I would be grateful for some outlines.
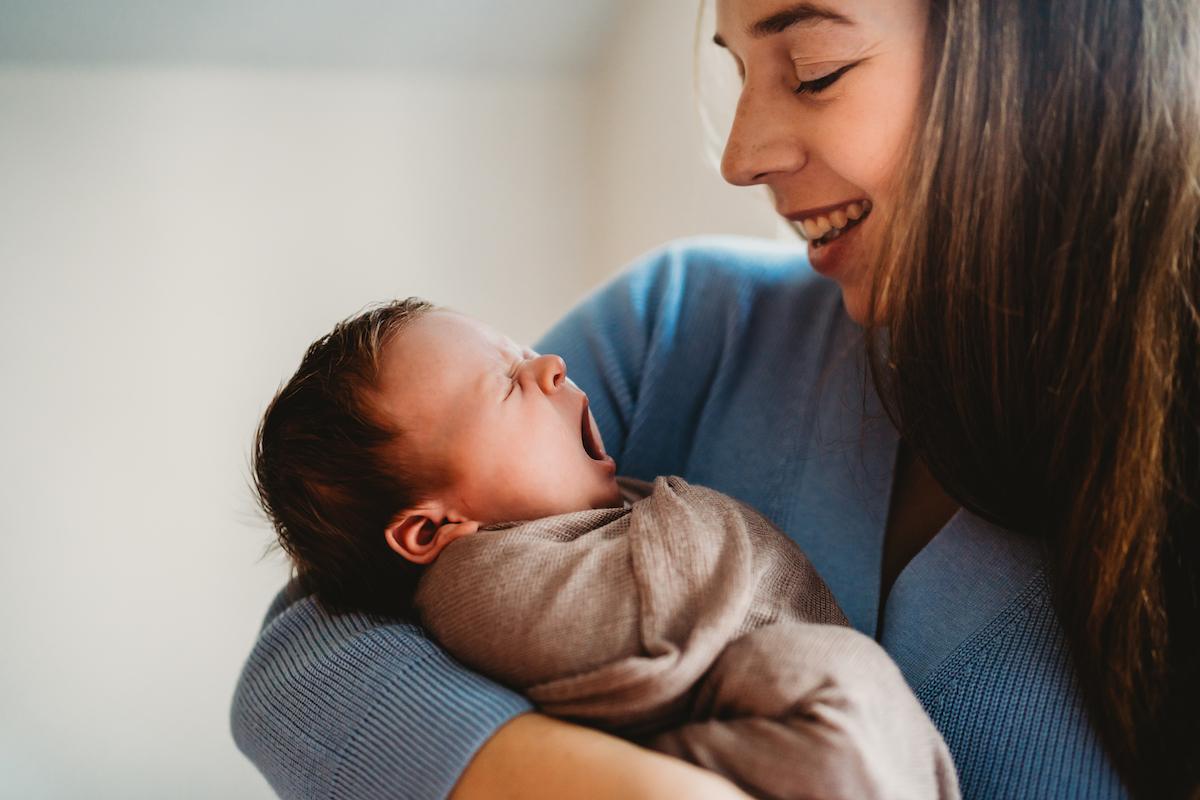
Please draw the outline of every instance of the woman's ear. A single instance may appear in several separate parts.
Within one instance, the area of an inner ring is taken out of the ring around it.
[[[420,564],[430,564],[447,544],[461,536],[476,532],[480,526],[478,522],[448,516],[435,504],[425,504],[414,508],[403,510],[396,515],[385,529],[384,534],[389,546],[407,560]]]

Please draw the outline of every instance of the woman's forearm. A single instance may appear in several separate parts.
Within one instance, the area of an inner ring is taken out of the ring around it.
[[[450,800],[599,800],[603,798],[627,798],[631,800],[650,800],[686,797],[698,800],[748,800],[748,796],[722,777],[674,758],[633,745],[616,737],[538,714],[524,714],[503,725],[476,754],[450,796]]]

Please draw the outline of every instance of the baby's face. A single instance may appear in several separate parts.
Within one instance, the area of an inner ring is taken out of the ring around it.
[[[441,309],[418,318],[389,344],[384,352],[377,408],[406,434],[404,450],[419,465],[445,470],[450,480],[443,499],[482,525],[531,519],[582,510],[622,506],[613,459],[606,455],[585,394],[568,379],[562,358],[551,355],[538,356],[478,320]]]

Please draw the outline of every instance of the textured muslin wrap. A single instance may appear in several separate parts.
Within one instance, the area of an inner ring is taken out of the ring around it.
[[[462,663],[526,694],[544,712],[607,730],[721,773],[760,798],[958,798],[957,776],[947,748],[890,658],[873,640],[850,629],[834,598],[800,549],[762,515],[722,494],[669,477],[647,484],[623,479],[622,489],[636,500],[630,508],[592,510],[483,530],[452,542],[422,576],[414,602],[426,630]]]

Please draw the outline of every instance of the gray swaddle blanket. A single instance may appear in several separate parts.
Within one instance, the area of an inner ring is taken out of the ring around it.
[[[755,796],[769,798],[958,798],[957,776],[947,748],[892,661],[873,640],[850,629],[832,594],[799,548],[760,513],[724,495],[671,477],[648,484],[623,479],[621,488],[639,499],[629,508],[586,511],[484,530],[451,543],[422,576],[414,602],[426,630],[462,663],[525,694],[544,712],[606,730],[719,772]]]

